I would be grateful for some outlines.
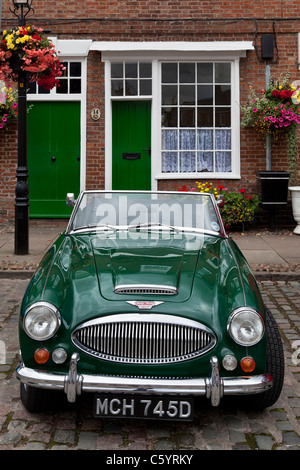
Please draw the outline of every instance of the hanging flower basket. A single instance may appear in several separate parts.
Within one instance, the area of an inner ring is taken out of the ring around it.
[[[282,134],[286,134],[288,167],[292,177],[295,175],[297,166],[297,152],[298,142],[297,133],[300,122],[300,96],[299,89],[300,81],[290,83],[290,76],[288,73],[282,82],[271,80],[269,88],[261,92],[261,96],[258,98],[252,89],[250,93],[249,100],[246,106],[242,107],[243,114],[242,123],[242,127],[253,127],[259,134],[270,135],[273,140],[277,140]]]
[[[23,26],[16,27],[8,31],[4,30],[0,36],[0,79],[6,83],[17,82],[18,78],[18,72],[22,70],[27,72],[27,78],[30,82],[35,81],[41,86],[48,90],[58,86],[58,80],[64,69],[63,64],[58,58],[53,44],[46,36],[41,29],[34,26]]]
[[[11,120],[17,118],[18,112],[17,95],[16,91],[13,91],[12,88],[5,86],[4,82],[0,82],[0,129],[4,128]]]

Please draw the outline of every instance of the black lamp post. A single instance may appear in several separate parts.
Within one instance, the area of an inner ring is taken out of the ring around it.
[[[18,78],[18,159],[16,175],[17,181],[15,191],[15,255],[26,255],[29,251],[29,199],[27,157],[27,98],[26,94],[27,78],[27,74],[22,70],[19,63]],[[26,22],[26,17],[31,10],[32,0],[13,0],[13,7],[12,12],[19,20],[19,26],[25,26]]]

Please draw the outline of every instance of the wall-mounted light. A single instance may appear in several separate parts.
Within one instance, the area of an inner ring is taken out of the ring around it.
[[[264,60],[272,60],[274,57],[274,35],[272,34],[263,34],[261,37],[261,58]]]

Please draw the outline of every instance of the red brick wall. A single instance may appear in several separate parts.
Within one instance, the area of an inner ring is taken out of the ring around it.
[[[17,127],[16,123],[14,123],[0,130],[0,224],[5,223],[9,220],[13,220],[14,216],[14,203],[16,179],[17,153]]]
[[[237,41],[241,40],[254,41],[257,36],[257,51],[248,52],[246,58],[240,60],[240,92],[242,105],[247,98],[250,84],[258,94],[265,86],[265,62],[260,61],[260,44],[262,34],[275,32],[278,46],[278,60],[271,64],[271,75],[277,78],[289,71],[293,80],[300,79],[300,73],[298,69],[298,32],[300,32],[300,0],[281,0],[253,2],[248,0],[215,2],[216,1],[152,0],[88,0],[84,2],[55,0],[33,0],[34,14],[28,16],[27,23],[51,30],[51,34],[63,38],[91,38],[95,40],[159,41],[209,41],[218,40]],[[104,138],[104,68],[99,52],[90,52],[88,60],[87,127],[87,189],[104,188],[105,145]],[[241,129],[241,181],[226,181],[226,185],[231,188],[245,187],[249,192],[257,192],[257,184],[256,171],[265,169],[266,160],[264,142],[252,129]],[[12,215],[11,202],[14,198],[16,155],[16,129],[13,125],[7,132],[0,131],[0,222],[3,218],[3,211],[7,210],[8,217]],[[277,143],[272,150],[273,170],[287,170],[285,145],[284,140]],[[17,19],[8,11],[12,0],[3,0],[2,19],[2,28],[17,25]],[[159,189],[174,189],[176,185],[187,184],[194,185],[194,181],[160,181]],[[90,112],[95,106],[101,109],[101,119],[97,121],[90,120]]]
[[[99,53],[95,52],[90,52],[88,60],[88,71],[87,116],[87,154],[86,177],[86,189],[90,190],[95,189],[105,189],[105,148],[104,141],[105,137],[104,126],[105,107],[104,92],[104,65],[101,61]],[[97,121],[93,121],[90,117],[91,110],[96,107],[99,108],[101,113],[101,118]]]
[[[254,2],[247,0],[231,0],[215,2],[214,0],[204,0],[200,2],[197,0],[87,0],[83,2],[72,0],[65,1],[59,0],[34,0],[33,3],[36,18],[62,18],[66,19],[73,18],[77,19],[86,18],[107,18],[111,19],[124,18],[150,18],[159,19],[170,17],[177,19],[186,18],[212,18],[216,19],[231,18],[273,18],[296,17],[299,13],[299,2],[296,0],[279,0]],[[4,11],[8,11],[8,8],[11,4],[11,0],[3,0],[4,6]]]

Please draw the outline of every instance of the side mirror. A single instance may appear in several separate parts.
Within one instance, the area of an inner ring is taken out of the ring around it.
[[[218,195],[217,202],[218,207],[222,207],[220,208],[224,207],[225,199],[224,195]]]
[[[74,193],[67,193],[66,200],[66,206],[68,207],[72,207],[74,206],[76,201],[75,200]]]

